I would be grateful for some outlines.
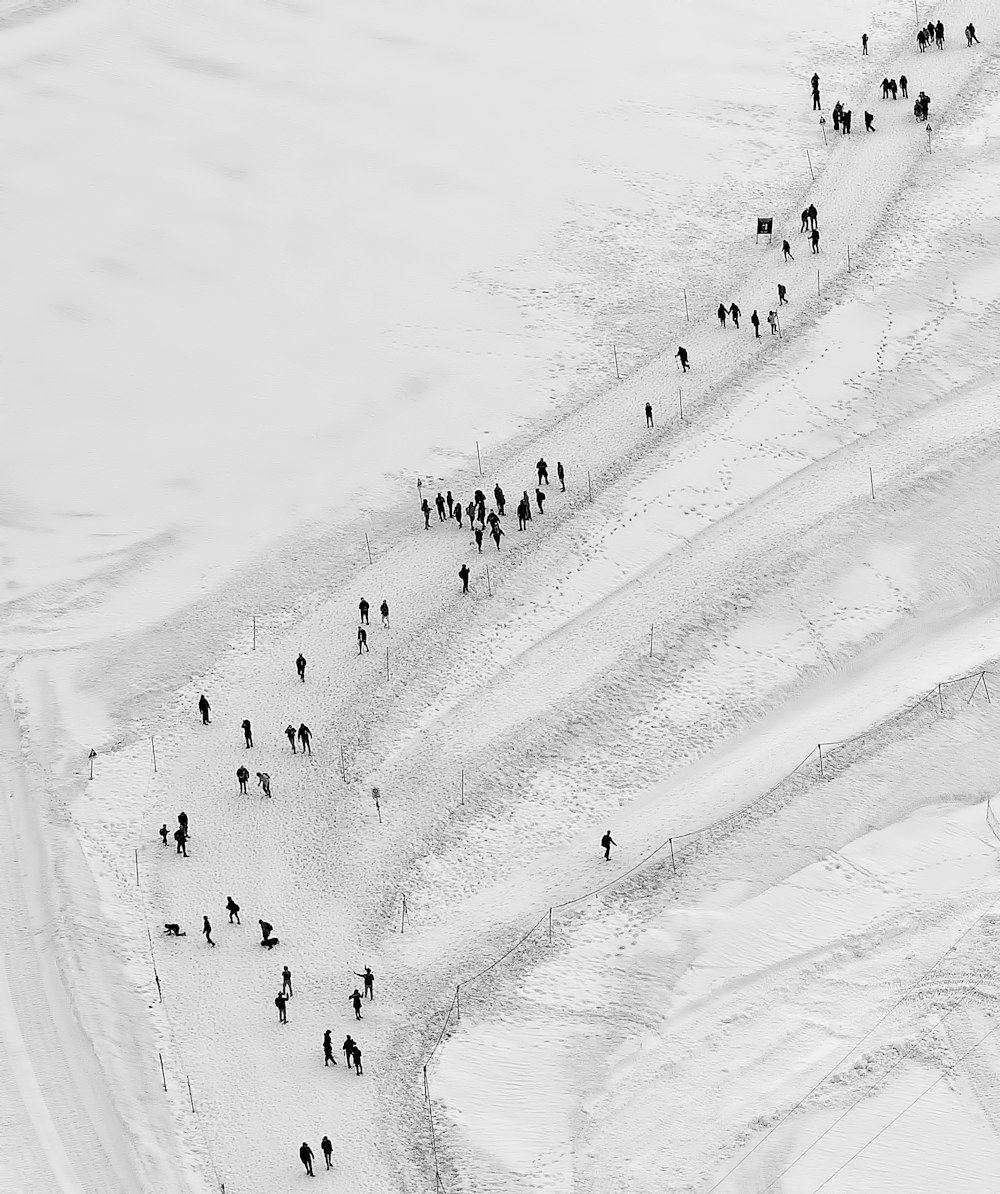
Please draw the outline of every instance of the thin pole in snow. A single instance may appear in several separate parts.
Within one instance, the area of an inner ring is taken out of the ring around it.
[[[135,858],[136,884],[138,888],[140,886],[139,871],[138,856],[138,852],[136,848],[134,852]]]
[[[407,899],[404,892],[402,897],[401,920],[401,926],[400,930],[401,934],[405,931],[405,924],[408,919]]]
[[[462,769],[461,772],[460,788],[461,796],[461,805],[464,806],[464,769]]]
[[[157,764],[155,752],[155,740],[153,736],[151,736],[151,741],[152,757],[154,769],[154,773],[157,772]]]
[[[820,771],[821,777],[825,777],[823,762],[822,749],[822,744],[818,744],[817,748],[819,753],[819,761]]]
[[[939,682],[938,687],[939,704],[940,712],[943,713],[943,703],[942,684]]]
[[[926,126],[927,137],[928,141],[928,153],[930,154],[932,151],[932,146],[931,142],[932,136],[932,128],[929,122]]]
[[[386,679],[388,683],[390,679],[389,651],[386,647]]]
[[[667,840],[669,840],[671,855],[672,869],[676,875],[676,867],[674,851],[672,840],[672,836]]]
[[[686,287],[683,291],[686,320],[690,322],[688,303],[686,291]]]
[[[683,412],[682,391],[680,387],[678,390],[679,408],[680,420],[683,421],[684,417]]]
[[[817,295],[820,296],[820,272],[817,268]]]
[[[461,1021],[460,994],[460,985],[456,985],[456,994],[455,998],[456,1004],[457,1020]]]
[[[621,381],[620,376],[617,356],[616,345],[613,344],[613,349],[615,365],[616,373],[616,378]]]
[[[186,1076],[187,1080],[187,1085],[189,1093],[189,1098],[192,1112],[194,1112],[195,1108],[193,1100],[193,1097],[190,1080],[189,1076]]]
[[[871,492],[872,500],[875,501],[875,494],[873,478],[873,471],[871,467],[869,468],[870,480]]]
[[[651,624],[650,635],[650,642],[649,657],[652,658],[653,652],[653,640],[654,626],[655,625]]]
[[[812,180],[815,181],[815,175],[811,163],[811,157],[808,150],[806,150],[807,160]]]
[[[252,620],[252,626],[253,628],[252,632],[253,640],[253,650],[256,651],[256,620],[255,615]]]
[[[828,143],[826,131],[826,122],[825,117],[821,116],[819,121],[824,140],[824,145],[828,147]]]
[[[488,596],[492,596],[491,589],[491,585],[488,565],[486,565],[486,573],[488,592]]]
[[[90,775],[89,777],[92,781],[94,777],[94,760],[96,757],[96,751],[92,748],[89,754]]]
[[[158,1054],[161,1067],[161,1073],[164,1091],[167,1092],[167,1083],[166,1083],[164,1066],[161,1052]]]
[[[851,266],[850,247],[848,243],[847,250],[847,260],[848,272],[851,273]]]
[[[347,784],[346,768],[344,747],[341,744],[340,749],[340,755],[342,774],[343,782]]]
[[[548,939],[550,945],[552,941],[552,914],[553,910],[551,906],[549,910],[548,921]]]
[[[986,674],[985,670],[982,674],[982,681],[984,689],[987,699],[988,703],[992,703],[987,684],[986,679]]]
[[[370,565],[373,563],[369,539],[367,532],[366,531],[365,536],[366,546]]]
[[[916,23],[918,28],[920,28],[920,20],[918,11],[917,0],[914,0],[914,7]]]
[[[588,469],[588,491],[589,501],[592,502],[593,500],[592,494],[591,479],[591,475]]]
[[[483,476],[482,467],[480,449],[478,440],[477,442],[476,440],[477,456],[479,471],[479,476]]]

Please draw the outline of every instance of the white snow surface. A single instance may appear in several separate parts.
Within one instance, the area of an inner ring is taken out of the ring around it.
[[[994,1191],[1000,1188],[996,944],[1000,923],[1000,824],[989,805],[1000,783],[1000,485],[997,34],[1000,5],[940,6],[948,46],[918,55],[908,5],[712,6],[506,0],[385,4],[0,2],[4,348],[0,354],[0,639],[7,697],[1,704],[0,1191],[282,1191],[302,1188],[299,1142],[333,1138],[335,1187],[355,1191]],[[417,511],[417,476],[427,496],[503,485],[509,502],[501,549]],[[512,510],[543,454],[550,464],[547,508],[519,533]],[[933,97],[929,132],[877,85],[902,73]],[[808,99],[815,68],[827,117],[836,98],[854,109],[853,136],[823,136]],[[362,1044],[365,1076],[321,1065],[324,1028]],[[778,280],[790,289],[779,336],[752,337],[748,316],[774,307]],[[365,964],[376,971],[376,996],[357,1022],[347,1000]],[[274,799],[237,794],[236,766],[270,773]],[[183,807],[192,827],[187,860],[158,840]],[[296,982],[285,1026],[272,1005],[286,962]],[[292,756],[283,726],[310,724],[314,754]],[[357,601],[371,601],[370,655],[356,653]],[[811,255],[797,213],[814,201],[822,252]],[[739,302],[741,330],[718,327],[716,305]],[[754,241],[756,215],[775,216],[775,242]],[[272,922],[281,946],[260,949],[257,918]],[[607,863],[596,844],[609,825],[618,844]],[[969,50],[960,29],[972,17],[982,44]]]

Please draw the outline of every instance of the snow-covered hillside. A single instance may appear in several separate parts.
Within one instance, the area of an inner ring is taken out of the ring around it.
[[[947,47],[918,55],[908,6],[798,6],[510,3],[410,6],[78,2],[0,25],[4,263],[0,496],[3,801],[0,1189],[284,1191],[306,1181],[296,1150],[331,1135],[337,1188],[364,1191],[995,1190],[1000,1163],[992,1012],[1000,824],[986,815],[1000,776],[997,443],[997,10],[941,6]],[[500,548],[417,508],[422,496],[503,486],[509,501]],[[856,114],[851,137],[824,135],[808,100],[812,71],[821,75],[824,115],[839,98]],[[878,85],[903,74],[932,97],[930,132]],[[324,1029],[362,1044],[365,1075],[321,1063]],[[549,461],[546,507],[520,533],[513,508]],[[156,835],[184,809],[192,830],[186,859]],[[357,1021],[347,999],[368,964],[377,994]],[[282,731],[305,721],[315,733],[312,756],[293,755]],[[295,975],[286,1025],[273,1008],[283,964]],[[778,306],[777,282],[788,287],[777,336],[748,322]],[[356,649],[358,599],[371,601],[370,654]],[[821,253],[812,255],[798,213],[818,207]],[[715,320],[720,301],[743,309],[739,330]],[[280,947],[260,949],[257,918],[273,923]],[[752,236],[757,215],[774,215],[774,243]],[[597,843],[609,825],[618,845],[606,863]],[[972,16],[982,43],[968,48],[960,29]]]

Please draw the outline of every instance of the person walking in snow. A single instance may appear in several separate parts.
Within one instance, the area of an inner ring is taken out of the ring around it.
[[[482,545],[484,532],[482,527],[474,527],[474,537],[477,547],[478,553],[482,554]]]
[[[540,515],[544,513],[544,506],[545,494],[540,488],[536,488],[536,504]]]
[[[365,625],[369,625],[369,604],[366,599],[362,598],[359,603],[360,623]]]
[[[548,477],[547,464],[544,457],[539,459],[536,465],[536,468],[538,476],[538,484],[541,485],[543,483],[548,485]]]
[[[327,1170],[332,1169],[332,1157],[333,1147],[329,1137],[324,1135],[321,1141],[321,1149],[323,1153]]]
[[[351,1058],[355,1047],[355,1043],[352,1037],[348,1034],[346,1037],[342,1047],[348,1067],[351,1065]]]
[[[268,922],[260,918],[258,922],[260,927],[262,938],[262,944],[264,944],[270,939],[273,932],[273,926]]]
[[[939,19],[935,26],[935,40],[939,50],[944,50],[944,41],[945,31],[943,22]]]
[[[775,310],[768,311],[767,319],[772,335],[776,334],[777,326],[777,316]]]
[[[682,369],[682,373],[686,373],[689,369],[688,356],[687,350],[683,346],[679,346],[675,356],[679,361]]]
[[[501,517],[505,515],[505,497],[504,492],[498,482],[494,488],[494,496],[497,508]]]
[[[186,845],[187,835],[182,828],[178,828],[173,835],[176,845],[176,853],[181,854],[186,858],[187,856]]]
[[[301,723],[298,729],[297,735],[299,740],[302,751],[311,755],[311,731],[305,723]]]
[[[463,512],[460,500],[456,500],[454,507],[454,516],[461,530],[462,525],[462,514]]]
[[[469,584],[470,572],[467,564],[463,564],[459,570],[458,574],[463,583],[462,593],[466,595],[469,591]]]
[[[333,1066],[338,1064],[333,1052],[332,1041],[332,1033],[329,1028],[324,1032],[323,1039],[324,1067],[327,1068],[332,1061]]]
[[[645,410],[646,424],[647,428],[651,428],[654,426],[653,415],[653,408],[651,403],[647,401],[645,405]]]
[[[198,708],[203,720],[203,724],[210,724],[210,705],[204,694],[201,694],[198,703]]]
[[[785,261],[794,260],[788,240],[783,240],[782,247],[782,251]]]
[[[252,748],[253,746],[252,729],[250,719],[246,719],[241,723],[241,727],[244,733],[246,749]]]
[[[721,302],[717,310],[717,314],[721,327],[724,329],[726,325],[726,319],[728,312],[726,306]]]
[[[759,330],[760,322],[759,316],[756,309],[754,309],[751,316],[751,323],[754,329],[755,334],[755,338],[759,338],[760,334]]]
[[[424,497],[420,507],[425,519],[425,529],[429,529],[429,525],[431,509],[427,499]]]
[[[304,1165],[307,1176],[314,1176],[312,1165],[314,1154],[307,1142],[303,1142],[299,1150],[300,1159]]]
[[[229,923],[231,924],[235,922],[238,926],[241,922],[239,917],[240,907],[230,894],[227,898],[226,906],[229,916]]]
[[[975,25],[971,22],[966,27],[965,32],[967,39],[967,44],[970,49],[972,47],[973,43],[980,44],[978,37],[976,35]]]
[[[784,305],[788,303],[787,296],[787,291],[784,284],[779,283],[777,286],[777,290],[779,301],[779,306]]]
[[[889,99],[890,86],[888,77],[884,77],[881,84],[882,94],[883,101]]]
[[[357,1076],[363,1076],[362,1057],[362,1052],[359,1046],[355,1043],[352,1050],[351,1059],[350,1059],[354,1066]]]
[[[530,501],[527,490],[522,491],[522,499],[524,503],[527,521],[531,521],[532,516],[531,511]]]
[[[850,135],[851,131],[852,115],[852,110],[847,110],[843,112],[841,120],[841,129],[842,135]]]
[[[264,797],[271,798],[270,781],[270,777],[268,773],[264,772],[258,772],[256,775],[259,785],[262,789]]]
[[[387,629],[390,628],[389,615],[389,606],[387,601],[384,598],[380,606],[380,612],[382,620],[382,626]]]
[[[359,990],[356,987],[349,999],[353,1006],[357,1020],[362,1020],[362,1015],[361,1009],[362,1003],[362,996]]]
[[[188,815],[182,810],[178,815],[178,822],[185,835],[188,836]]]
[[[439,490],[435,500],[435,505],[439,515],[439,521],[443,522],[445,519],[444,509],[445,511],[445,499]]]
[[[449,488],[446,495],[446,501],[448,512],[448,517],[451,518],[454,504],[454,499],[452,493]]]
[[[517,510],[518,527],[519,531],[524,531],[526,528],[526,521],[525,504],[523,499],[518,503]]]
[[[240,794],[247,794],[247,784],[250,777],[250,773],[242,763],[237,769],[236,774],[240,787]]]
[[[358,650],[359,657],[363,650],[364,651],[370,653],[367,642],[367,633],[363,626],[359,625],[357,634]]]
[[[287,738],[288,739],[294,754],[296,753],[296,731],[294,725],[289,723],[284,731]]]
[[[601,846],[605,852],[604,856],[606,860],[610,860],[610,852],[612,845],[617,846],[617,844],[612,837],[610,828],[601,839]]]
[[[734,324],[735,329],[739,330],[739,319],[742,313],[737,304],[733,302],[728,310]]]
[[[873,124],[873,114],[866,110],[864,114],[865,126],[866,132],[871,132],[876,131]]]
[[[801,216],[801,222],[800,233],[805,233],[808,229],[808,209],[803,209]]]
[[[819,254],[819,241],[820,235],[818,230],[813,230],[810,236],[810,240],[813,254]]]
[[[864,33],[862,36],[862,56],[868,56],[868,34]]]
[[[211,924],[207,915],[203,915],[203,927],[202,932],[205,937],[208,944],[214,947],[215,945],[211,935],[212,929]]]
[[[306,663],[306,659],[302,653],[300,652],[296,660],[297,673],[300,681],[304,683],[305,679]]]
[[[892,100],[896,101],[898,97],[898,86],[894,77],[889,80],[889,86]]]
[[[821,110],[820,95],[820,80],[818,74],[815,72],[811,79],[812,96],[813,104],[813,110]]]
[[[292,975],[290,969],[286,963],[282,970],[282,992],[289,998],[293,997],[292,980]]]
[[[495,543],[496,549],[500,551],[500,538],[505,535],[498,521],[492,525],[491,536]]]
[[[901,95],[904,99],[908,98],[908,81],[906,75],[901,75],[899,81],[899,86]]]
[[[476,506],[474,502],[470,501],[466,507],[465,511],[471,529],[475,519]]]
[[[168,828],[166,823],[163,823],[159,831],[159,836],[160,834],[164,846],[168,846]]]
[[[916,36],[918,47],[920,53],[926,53],[927,35],[926,30],[922,28],[918,32]]]
[[[366,998],[371,1000],[373,999],[374,975],[370,967],[365,966],[364,973],[354,972],[357,977],[362,977],[364,981],[364,993]]]
[[[564,468],[561,462],[557,461],[557,478],[561,487],[561,492],[566,492],[565,479],[565,475]]]
[[[832,116],[834,132],[838,132],[843,113],[843,107],[842,102],[838,101],[835,105],[832,111]]]
[[[811,229],[815,230],[817,228],[818,212],[814,204],[811,203],[807,209]]]

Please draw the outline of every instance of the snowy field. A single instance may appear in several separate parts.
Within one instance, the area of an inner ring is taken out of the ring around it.
[[[917,53],[912,5],[655,5],[652,0],[403,4],[0,2],[2,349],[0,353],[0,771],[7,782],[0,829],[0,1192],[282,1191],[302,1188],[301,1140],[317,1151],[317,1179],[350,1191],[899,1192],[1000,1190],[1000,1037],[996,1031],[1000,824],[987,804],[1000,790],[1000,408],[996,407],[1000,305],[1000,4],[919,11],[946,24],[946,49]],[[418,511],[422,494],[507,491],[501,548]],[[878,85],[902,74],[931,95],[930,132]],[[521,534],[512,510],[546,457],[548,500]],[[183,808],[191,820],[187,860],[156,835]],[[377,980],[359,1023],[347,1000],[366,964]],[[777,305],[776,283],[788,286],[779,337],[748,323]],[[311,725],[314,754],[292,756],[283,726]],[[364,1050],[364,1077],[348,1071],[338,1044],[351,1031]],[[285,1026],[273,1006],[285,963],[296,980]],[[355,646],[359,597],[371,601],[370,655]],[[798,228],[810,201],[819,209],[820,255]],[[835,100],[855,111],[852,136],[833,135]],[[826,139],[809,102],[812,71],[820,73]],[[743,309],[739,331],[715,319],[720,301]],[[272,922],[281,946],[261,950],[256,920]],[[753,237],[757,215],[774,216],[775,241]],[[335,1144],[332,1176],[318,1152],[324,1132]],[[606,863],[597,843],[609,825],[618,845]],[[251,792],[239,796],[234,770],[246,760]],[[341,1065],[322,1065],[327,1027]]]

